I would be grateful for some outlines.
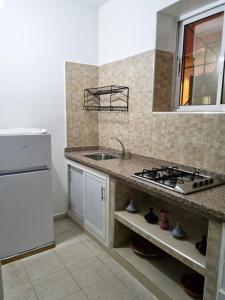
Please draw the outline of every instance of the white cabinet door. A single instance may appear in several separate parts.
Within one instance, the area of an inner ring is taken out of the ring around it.
[[[225,291],[221,290],[219,292],[218,300],[225,300]]]
[[[94,233],[99,236],[102,240],[106,241],[106,228],[105,207],[105,196],[106,180],[102,178],[86,172],[84,172],[84,224]]]
[[[83,207],[84,203],[83,194],[83,171],[79,169],[72,166],[70,166],[69,170],[70,174],[69,175],[70,179],[69,186],[69,193],[71,209],[75,216],[81,221],[83,221]]]

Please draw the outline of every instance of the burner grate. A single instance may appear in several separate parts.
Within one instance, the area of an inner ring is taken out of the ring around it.
[[[195,192],[215,186],[220,185],[225,183],[225,181],[219,178],[200,174],[199,172],[191,172],[182,170],[175,166],[163,166],[159,168],[147,169],[143,169],[142,172],[135,173],[133,176],[146,181],[162,186],[180,193],[187,194]]]

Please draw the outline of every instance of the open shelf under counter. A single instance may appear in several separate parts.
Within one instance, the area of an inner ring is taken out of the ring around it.
[[[185,239],[181,240],[175,239],[172,235],[170,231],[161,230],[158,224],[150,224],[145,221],[144,216],[146,213],[146,211],[141,211],[141,213],[135,214],[128,213],[127,211],[115,211],[114,214],[114,218],[121,223],[135,232],[148,240],[166,252],[202,275],[205,276],[206,270],[206,257],[202,255],[197,251],[195,247],[196,237],[186,235]]]
[[[189,268],[172,257],[166,254],[162,258],[146,259],[141,257],[133,253],[133,252],[128,245],[126,245],[113,249],[116,253],[130,265],[136,269],[140,273],[148,279],[156,288],[160,290],[162,294],[160,299],[187,300],[193,299],[185,293],[180,284],[180,280],[183,275],[192,272]]]

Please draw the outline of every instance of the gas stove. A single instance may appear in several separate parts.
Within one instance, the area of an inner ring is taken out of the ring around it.
[[[154,168],[150,170],[145,169],[141,172],[136,173],[131,176],[156,184],[182,194],[188,194],[196,192],[202,190],[214,187],[225,183],[225,181],[215,176],[204,175],[197,172],[191,172],[174,167],[169,167],[163,166],[160,168]]]

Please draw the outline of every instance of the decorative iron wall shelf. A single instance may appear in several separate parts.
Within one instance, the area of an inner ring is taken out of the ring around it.
[[[101,87],[95,88],[89,88],[84,90],[84,110],[91,111],[128,111],[129,89],[128,87],[122,86],[112,85],[110,86]]]

